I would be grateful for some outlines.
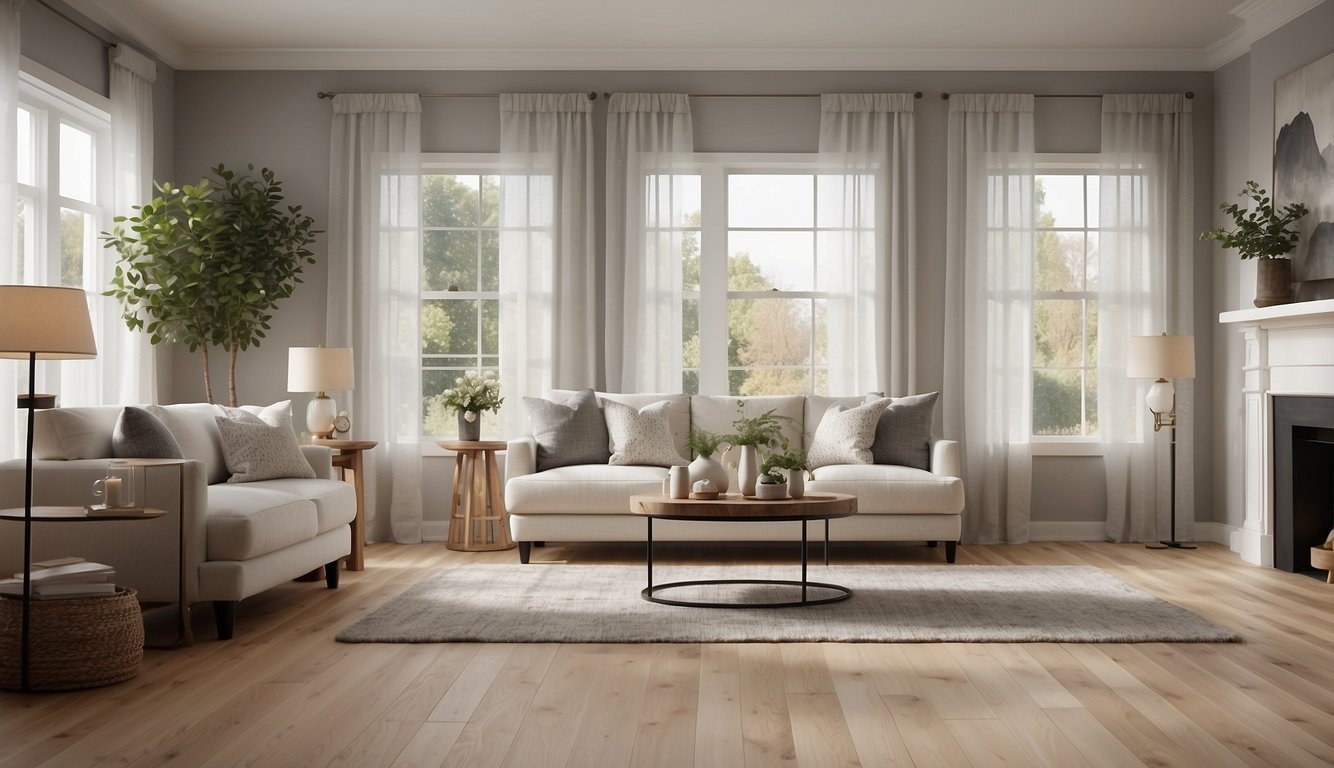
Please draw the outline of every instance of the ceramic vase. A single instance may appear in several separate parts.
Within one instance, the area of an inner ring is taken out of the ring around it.
[[[1264,307],[1288,303],[1292,302],[1292,263],[1290,258],[1259,258],[1257,262],[1257,279],[1256,296],[1253,302],[1256,307]]]
[[[756,486],[759,475],[759,463],[757,451],[754,446],[740,446],[738,462],[738,491],[744,496],[754,496],[756,492]]]
[[[760,500],[782,500],[788,498],[788,491],[789,487],[787,483],[757,483],[755,493],[755,497]]]
[[[481,418],[480,413],[474,412],[475,420],[469,421],[464,417],[467,411],[461,410],[458,413],[458,439],[461,441],[480,441]]]
[[[689,464],[689,477],[692,488],[695,482],[705,479],[709,479],[720,493],[726,493],[729,487],[729,475],[725,466],[719,461],[707,456],[700,455]]]
[[[788,473],[788,494],[791,499],[800,499],[804,496],[805,484],[805,470],[790,470]]]

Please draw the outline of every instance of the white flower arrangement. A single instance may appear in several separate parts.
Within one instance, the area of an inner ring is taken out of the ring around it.
[[[454,388],[444,391],[441,395],[446,406],[463,412],[464,419],[469,422],[475,422],[482,411],[498,411],[504,400],[500,393],[500,382],[495,371],[468,371],[455,380]]]

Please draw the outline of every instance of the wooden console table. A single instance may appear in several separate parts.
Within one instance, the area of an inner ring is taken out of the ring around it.
[[[351,529],[351,552],[344,560],[346,570],[357,571],[364,570],[364,527],[365,523],[363,477],[363,452],[373,449],[379,444],[374,441],[314,438],[313,444],[327,446],[335,451],[332,460],[333,466],[339,470],[341,479],[347,480],[346,473],[351,472],[356,499],[356,514]]]
[[[503,496],[502,479],[497,467],[496,452],[506,450],[507,444],[501,441],[441,441],[437,444],[455,454],[448,549],[462,551],[488,551],[512,549],[515,545],[510,534]]]

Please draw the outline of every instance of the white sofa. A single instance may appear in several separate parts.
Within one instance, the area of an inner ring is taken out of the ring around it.
[[[186,546],[185,587],[188,602],[212,601],[220,640],[232,637],[237,602],[323,567],[328,588],[337,587],[339,561],[351,552],[351,525],[357,507],[353,487],[335,478],[329,447],[300,446],[315,475],[315,479],[285,478],[230,484],[216,422],[217,407],[205,403],[165,406],[172,415],[168,425],[187,460],[183,465],[147,468],[140,503],[167,510],[167,516],[152,520],[33,524],[32,559],[78,556],[114,566],[118,583],[134,587],[144,603],[176,603],[179,595],[178,527],[183,519]],[[34,431],[34,505],[77,506],[92,503],[91,484],[104,475],[112,454],[112,433],[122,409],[119,405],[38,411]],[[0,507],[23,507],[24,459],[0,463]],[[22,524],[0,522],[0,572],[12,573],[22,570]]]
[[[655,466],[572,465],[536,471],[537,441],[530,436],[508,442],[505,498],[512,536],[517,543],[521,562],[529,562],[532,544],[545,542],[644,541],[646,529],[645,519],[630,512],[631,495],[660,493],[667,468]],[[946,561],[953,563],[961,534],[964,493],[957,442],[933,439],[929,445],[930,469],[881,464],[823,466],[810,473],[807,493],[833,492],[854,494],[859,502],[856,516],[829,521],[829,536],[832,541],[923,541],[932,546],[944,540]],[[745,401],[747,417],[772,408],[792,420],[791,442],[808,450],[819,422],[831,404],[855,408],[864,398],[837,398],[813,396],[738,397],[597,393],[599,403],[611,398],[638,408],[666,399],[670,400],[669,421],[678,452],[687,457],[685,442],[691,427],[724,434],[731,432],[739,400]],[[801,527],[785,522],[696,522],[662,520],[654,524],[654,541],[800,541]]]

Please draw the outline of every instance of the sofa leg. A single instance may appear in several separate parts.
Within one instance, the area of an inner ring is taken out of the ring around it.
[[[934,540],[926,541],[926,545],[930,548],[936,548],[938,545],[938,541]]]
[[[946,561],[951,564],[955,563],[958,541],[947,541],[945,549]]]
[[[340,561],[336,560],[324,565],[324,576],[326,583],[328,589],[337,589],[339,585],[340,567]]]
[[[528,564],[530,560],[531,548],[532,542],[516,542],[521,564]]]
[[[544,541],[536,541],[532,543],[536,547],[541,548],[546,546],[546,542]]]
[[[233,636],[237,601],[213,601],[215,622],[219,640],[230,640]]]

